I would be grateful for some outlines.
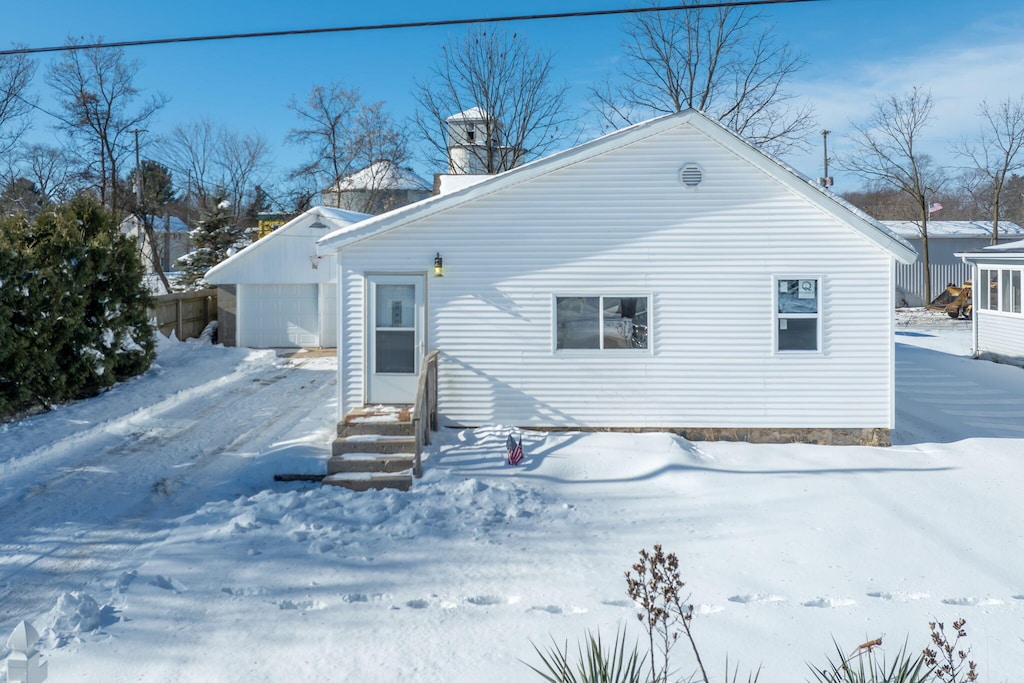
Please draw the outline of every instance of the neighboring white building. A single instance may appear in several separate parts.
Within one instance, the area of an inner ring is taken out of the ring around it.
[[[448,144],[447,142],[449,166],[447,173],[461,175],[479,175],[492,173],[489,168],[501,171],[510,169],[521,164],[525,151],[516,152],[513,148],[503,144],[502,135],[502,124],[487,112],[479,107],[474,107],[453,115],[446,119]]]
[[[320,193],[324,206],[340,208],[346,210],[374,214],[381,213],[410,204],[430,196],[432,192],[432,186],[409,169],[403,168],[389,161],[379,161],[339,181]]]
[[[959,258],[958,253],[981,249],[990,244],[992,235],[992,223],[981,221],[928,221],[929,260],[931,279],[931,296],[924,296],[924,285],[923,248],[919,225],[912,221],[882,221],[886,226],[909,242],[919,254],[915,263],[896,265],[896,305],[901,306],[921,306],[929,303],[950,284],[960,286],[971,278],[970,267]],[[1024,228],[1012,222],[1000,221],[999,228],[1000,239],[1016,240],[1024,237]]]
[[[973,289],[973,349],[976,357],[1024,366],[1024,309],[1022,305],[1022,283],[1024,279],[1024,240],[994,245],[960,255],[972,269]]]
[[[192,251],[189,226],[178,217],[168,216],[166,217],[153,217],[154,232],[158,249],[159,262],[164,273],[180,270],[177,260]],[[124,219],[119,226],[121,232],[136,241],[143,264],[149,274],[155,271],[152,258],[152,248],[137,216],[131,215]]]
[[[528,427],[672,429],[689,437],[845,443],[887,443],[894,420],[893,264],[914,261],[914,249],[879,223],[786,168],[703,115],[691,110],[641,123],[467,187],[338,230],[320,239],[321,254],[338,254],[339,418],[367,403],[413,403],[422,360],[429,351],[440,351],[439,412],[451,423],[470,425],[496,423]],[[431,275],[437,257],[443,261],[443,277]]]
[[[369,217],[365,214],[316,206],[236,253],[207,272],[205,281],[218,288],[218,338],[221,343],[255,348],[336,347],[336,268],[333,256],[322,256],[317,253],[316,241],[328,233]]]

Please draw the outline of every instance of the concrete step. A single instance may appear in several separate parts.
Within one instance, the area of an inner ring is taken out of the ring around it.
[[[415,432],[412,421],[401,421],[396,419],[380,420],[358,419],[351,421],[342,421],[337,424],[337,436],[342,437],[377,434],[384,436],[413,436]]]
[[[332,457],[352,453],[392,454],[415,452],[415,436],[395,436],[375,434],[336,437],[332,444]]]
[[[391,473],[409,470],[413,467],[414,457],[413,453],[400,453],[384,455],[372,453],[345,453],[347,454],[331,457],[327,462],[327,475],[341,473],[368,472]]]
[[[329,475],[322,480],[323,485],[343,487],[355,491],[380,490],[389,488],[404,491],[410,490],[413,477],[410,471],[391,473],[342,473]]]

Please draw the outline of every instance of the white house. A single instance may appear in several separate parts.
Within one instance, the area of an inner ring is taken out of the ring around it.
[[[898,264],[896,270],[897,305],[922,306],[929,302],[949,284],[961,285],[971,278],[970,267],[957,254],[984,248],[992,242],[992,223],[981,221],[928,221],[929,259],[932,295],[925,297],[923,279],[924,272],[922,239],[919,225],[912,221],[883,221],[884,225],[910,243],[918,253],[918,259],[910,264]],[[999,226],[1000,239],[1019,239],[1024,237],[1024,228],[1010,221],[1000,221]]]
[[[651,120],[506,172],[447,195],[440,195],[331,233],[319,241],[322,253],[338,255],[339,419],[368,403],[412,403],[423,358],[438,350],[440,412],[448,422],[466,425],[497,423],[528,427],[672,429],[688,437],[887,444],[894,420],[893,263],[914,261],[914,249],[879,223],[776,162],[702,114],[692,110]],[[434,276],[435,259],[444,272]]]
[[[408,169],[388,161],[378,161],[340,180],[321,192],[322,201],[325,206],[336,207],[351,211],[364,212],[375,214],[410,204],[430,196],[432,192],[432,185]]]
[[[973,270],[973,312],[972,319],[974,356],[1024,366],[1024,310],[1022,306],[1022,280],[1024,276],[1024,240],[1011,242],[994,245],[960,255]]]
[[[316,241],[330,232],[367,218],[365,214],[317,206],[291,220],[265,237],[254,242],[208,271],[205,277],[208,283],[218,287],[218,336],[221,343],[259,348],[282,347],[319,347],[332,348],[336,346],[336,268],[333,257],[317,254]]]
[[[179,269],[178,259],[192,251],[190,229],[186,223],[179,218],[173,216],[157,217],[153,216],[154,236],[156,240],[158,259],[163,272],[175,271]],[[122,233],[136,241],[143,264],[148,273],[155,272],[152,256],[153,249],[137,216],[131,215],[123,220],[119,227]]]
[[[448,173],[455,175],[481,175],[490,173],[492,169],[507,170],[521,164],[525,150],[518,150],[511,146],[507,146],[502,138],[502,122],[480,107],[473,107],[448,117],[445,121],[447,136],[447,146],[449,166]]]

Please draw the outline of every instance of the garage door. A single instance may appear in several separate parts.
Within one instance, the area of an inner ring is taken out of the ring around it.
[[[238,285],[238,345],[256,348],[281,347],[315,347],[319,345],[317,284],[304,285]]]

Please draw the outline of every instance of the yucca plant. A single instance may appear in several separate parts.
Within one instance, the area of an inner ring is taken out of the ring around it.
[[[526,664],[544,680],[550,683],[640,683],[644,680],[643,669],[646,656],[641,656],[636,642],[631,648],[627,647],[625,631],[618,629],[613,643],[607,649],[599,633],[588,632],[585,640],[577,644],[577,655],[574,662],[569,653],[568,642],[561,649],[554,641],[551,647],[543,650],[533,643],[534,649],[541,661],[540,665]]]
[[[732,672],[730,677],[730,668],[728,655],[726,656],[725,663],[725,672],[724,679],[725,683],[739,683],[739,666],[738,664]],[[747,683],[758,683],[761,670],[760,666],[756,671],[749,673],[747,679]]]
[[[913,656],[908,652],[906,643],[900,648],[891,664],[887,664],[884,658],[876,654],[881,645],[881,638],[861,645],[849,656],[844,656],[838,643],[834,643],[838,654],[838,663],[828,659],[828,666],[824,669],[809,665],[816,683],[926,683],[933,680],[933,668],[927,664],[923,653]]]

